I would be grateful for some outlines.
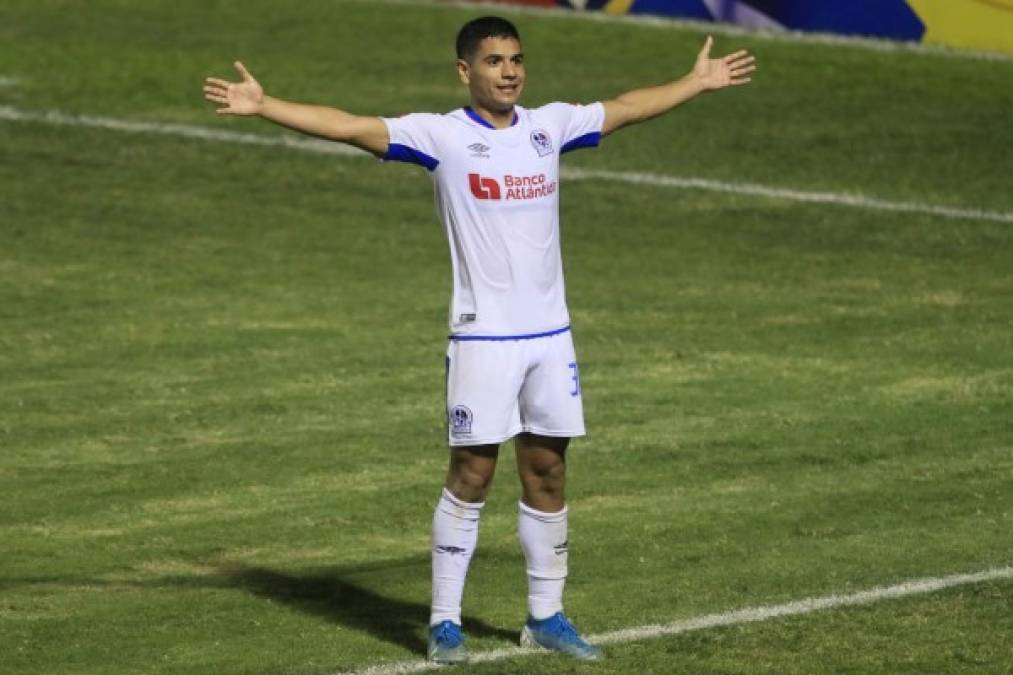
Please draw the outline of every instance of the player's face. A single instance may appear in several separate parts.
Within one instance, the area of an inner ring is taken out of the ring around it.
[[[458,60],[458,69],[461,79],[469,88],[473,102],[481,107],[494,112],[509,112],[519,99],[525,80],[524,59],[520,42],[512,38],[489,37],[482,41],[476,54],[470,61]]]

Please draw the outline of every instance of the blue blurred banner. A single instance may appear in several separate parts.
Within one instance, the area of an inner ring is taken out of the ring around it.
[[[611,14],[646,14],[730,23],[765,29],[781,29],[865,36],[896,40],[915,41],[984,50],[1013,52],[1013,0],[498,0],[509,3],[549,7],[563,6],[575,10],[596,10]]]
[[[850,34],[904,40],[920,40],[925,33],[925,25],[906,0],[755,0],[559,0],[558,4],[579,10],[601,10],[615,14],[651,14],[714,21],[730,22],[756,27]]]

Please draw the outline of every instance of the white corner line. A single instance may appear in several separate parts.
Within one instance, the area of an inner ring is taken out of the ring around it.
[[[993,210],[952,207],[924,202],[898,201],[852,193],[809,191],[747,183],[728,182],[696,177],[684,177],[642,172],[594,170],[562,167],[561,177],[568,181],[599,180],[666,188],[702,190],[805,203],[813,203],[880,211],[903,212],[952,219],[1013,223],[1013,212]],[[237,132],[194,125],[152,122],[70,114],[57,111],[40,112],[26,111],[9,106],[0,106],[0,121],[39,123],[63,126],[98,128],[113,131],[164,135],[198,140],[284,148],[321,154],[355,157],[370,157],[369,153],[336,142],[295,136]]]
[[[699,630],[757,622],[788,616],[797,616],[830,609],[873,604],[878,602],[925,594],[953,587],[984,582],[1013,579],[1013,566],[985,570],[980,572],[918,579],[844,595],[833,595],[807,598],[776,605],[762,606],[705,615],[664,624],[646,625],[584,636],[589,642],[601,645],[628,643],[676,635]],[[377,664],[360,670],[340,671],[351,675],[400,675],[436,669],[441,667],[426,661],[416,660]],[[504,660],[537,653],[533,650],[515,647],[472,653],[470,663],[484,663]]]

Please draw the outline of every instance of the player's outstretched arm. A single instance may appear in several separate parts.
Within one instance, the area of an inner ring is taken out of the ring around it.
[[[692,71],[680,79],[663,85],[633,90],[603,103],[605,110],[604,134],[608,134],[624,126],[645,121],[662,114],[704,92],[747,84],[752,80],[747,76],[756,69],[755,58],[743,50],[715,59],[710,58],[710,51],[713,45],[713,38],[708,36],[697,58]]]
[[[377,117],[358,116],[331,107],[294,103],[266,95],[262,87],[241,62],[236,61],[234,65],[241,78],[239,82],[231,82],[217,78],[206,78],[203,90],[205,99],[219,105],[217,114],[248,116],[258,116],[296,131],[323,138],[351,144],[379,156],[386,154],[389,144],[389,137],[386,125]]]

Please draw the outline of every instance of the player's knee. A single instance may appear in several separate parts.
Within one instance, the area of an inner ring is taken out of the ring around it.
[[[480,502],[485,500],[493,477],[491,472],[473,468],[466,465],[459,465],[452,468],[448,482],[448,489],[457,498],[467,502]]]
[[[559,461],[533,463],[522,467],[521,478],[526,488],[540,492],[553,494],[561,493],[565,485],[566,469],[565,462],[560,459]]]

